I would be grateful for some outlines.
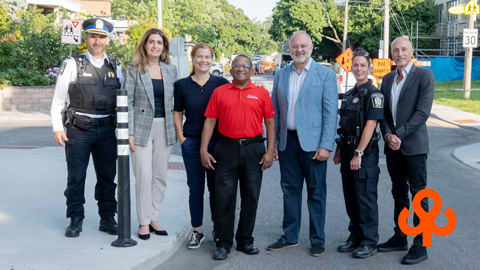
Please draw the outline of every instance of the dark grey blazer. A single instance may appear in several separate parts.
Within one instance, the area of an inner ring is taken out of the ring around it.
[[[143,146],[146,145],[150,132],[155,112],[154,97],[152,81],[148,71],[142,74],[136,67],[129,65],[126,70],[125,83],[125,88],[128,94],[129,135],[134,135],[135,144]],[[165,117],[167,140],[168,145],[174,144],[176,140],[175,130],[173,120],[173,86],[177,78],[177,71],[175,65],[160,62],[161,69],[164,85],[164,95]]]
[[[426,123],[431,111],[434,95],[434,78],[433,73],[429,70],[413,65],[402,88],[397,105],[396,126],[394,125],[391,108],[391,91],[395,74],[395,70],[384,76],[380,89],[385,98],[384,114],[384,118],[381,124],[382,134],[385,135],[391,133],[396,134],[402,141],[400,149],[403,155],[408,156],[422,154],[427,154],[429,150],[429,144]],[[393,151],[385,144],[385,155]]]

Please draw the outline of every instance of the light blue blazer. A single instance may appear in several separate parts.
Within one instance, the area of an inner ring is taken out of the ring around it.
[[[336,76],[333,70],[318,63],[312,59],[312,63],[300,90],[296,105],[296,127],[299,140],[302,150],[310,152],[322,148],[333,151],[335,137],[337,124],[338,96],[336,80]],[[275,112],[275,122],[277,130],[277,146],[280,151],[284,151],[286,147],[287,135],[287,122],[289,95],[290,74],[293,63],[275,73],[272,96],[272,100]]]

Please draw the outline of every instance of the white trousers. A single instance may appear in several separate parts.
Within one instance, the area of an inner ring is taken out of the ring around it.
[[[135,145],[135,151],[132,155],[133,172],[136,180],[135,188],[136,194],[136,202],[137,216],[139,225],[147,225],[159,218],[160,211],[160,207],[164,199],[167,184],[166,179],[167,175],[168,163],[172,148],[172,146],[167,146],[166,127],[165,118],[154,118],[148,140],[146,146]]]

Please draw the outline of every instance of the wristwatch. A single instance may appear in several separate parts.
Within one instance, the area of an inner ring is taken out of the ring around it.
[[[354,153],[354,156],[357,157],[361,157],[365,154],[363,152],[358,150],[357,148]]]

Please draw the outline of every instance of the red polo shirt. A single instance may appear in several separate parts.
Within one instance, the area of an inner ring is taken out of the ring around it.
[[[211,97],[204,115],[208,118],[218,118],[218,129],[221,134],[227,137],[236,139],[241,138],[251,138],[263,133],[263,118],[267,119],[274,117],[274,110],[270,95],[265,88],[257,86],[250,81],[248,85],[242,89],[239,88],[233,83],[223,85],[215,89]]]

